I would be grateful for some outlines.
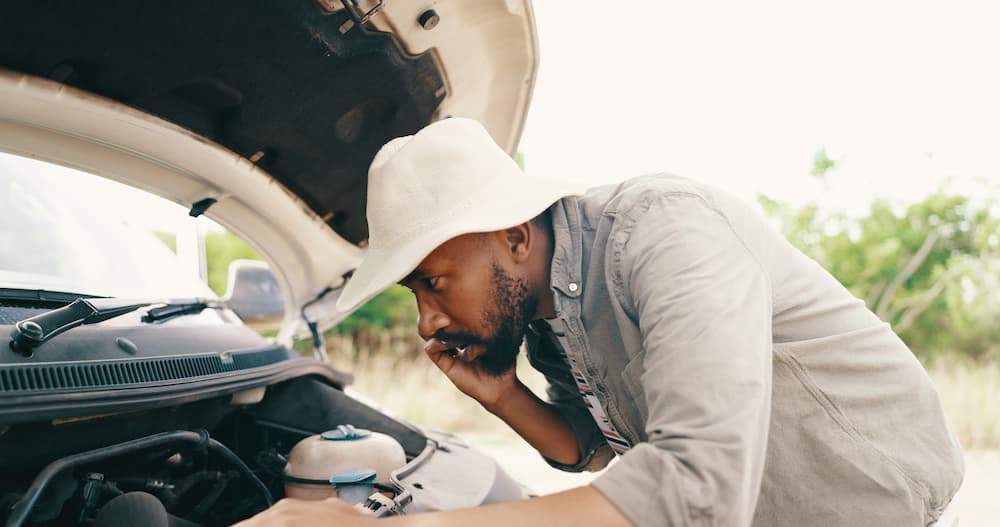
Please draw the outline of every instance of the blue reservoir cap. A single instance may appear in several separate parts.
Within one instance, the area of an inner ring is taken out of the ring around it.
[[[339,425],[336,429],[326,431],[320,434],[321,439],[334,441],[357,440],[370,436],[371,432],[364,429],[358,429],[351,425]]]
[[[358,469],[335,474],[330,477],[329,482],[334,485],[346,486],[349,485],[370,485],[374,484],[376,476],[376,471],[368,469]]]

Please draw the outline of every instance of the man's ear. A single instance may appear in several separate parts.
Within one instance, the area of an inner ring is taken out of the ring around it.
[[[521,224],[501,231],[501,236],[509,255],[515,263],[522,263],[528,260],[528,257],[533,247],[534,238],[530,223],[523,223]]]

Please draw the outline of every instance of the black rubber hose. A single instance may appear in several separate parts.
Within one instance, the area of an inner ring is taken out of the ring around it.
[[[208,445],[209,449],[214,451],[222,457],[228,460],[249,478],[259,490],[268,507],[274,504],[274,499],[267,487],[240,458],[227,447],[214,439],[208,438]],[[207,438],[207,431],[205,433]]]
[[[48,465],[38,474],[25,494],[15,503],[7,520],[6,527],[21,527],[53,477],[65,470],[110,458],[170,443],[188,443],[201,447],[205,447],[217,453],[233,464],[242,472],[253,481],[260,491],[268,506],[273,505],[273,498],[266,486],[239,457],[218,441],[211,439],[206,430],[190,431],[181,430],[160,433],[105,447],[68,456],[54,461]]]

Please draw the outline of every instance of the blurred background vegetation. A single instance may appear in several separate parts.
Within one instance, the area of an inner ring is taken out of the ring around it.
[[[937,357],[955,354],[974,360],[1000,360],[1000,257],[1000,217],[996,203],[940,191],[906,207],[894,206],[885,201],[875,201],[866,216],[851,217],[841,213],[824,213],[814,204],[794,206],[760,195],[759,203],[793,245],[817,261],[891,326],[920,358],[929,363]],[[416,310],[411,292],[395,285],[371,300],[332,330],[334,334],[378,333],[400,328],[415,331]],[[225,293],[228,266],[235,259],[260,259],[254,250],[228,232],[212,232],[205,236],[209,285],[219,296]],[[168,246],[173,241],[161,234]]]
[[[1000,209],[995,199],[951,193],[945,187],[919,201],[902,205],[883,200],[874,201],[865,214],[855,215],[825,210],[816,203],[794,205],[758,195],[759,205],[791,243],[822,265],[895,330],[930,371],[958,434],[967,448],[1000,448],[1000,315]],[[422,357],[420,340],[416,335],[416,307],[411,292],[395,285],[373,299],[325,335],[334,364],[356,374],[356,388],[391,409],[418,422],[454,430],[507,433],[499,422],[460,395]],[[221,296],[225,293],[228,265],[235,259],[259,259],[258,255],[238,238],[227,232],[211,232],[205,236],[209,286]],[[811,177],[825,179],[836,165],[821,149],[816,155]],[[522,364],[521,375],[537,391],[544,389],[544,380]],[[174,243],[170,235],[159,235],[169,247]],[[448,404],[427,404],[428,399]]]
[[[1000,238],[1000,208],[995,198],[948,193],[945,186],[921,200],[905,206],[893,204],[884,199],[874,201],[865,215],[852,217],[840,212],[823,212],[815,202],[795,207],[761,195],[758,200],[765,213],[774,219],[791,243],[818,262],[883,320],[887,322],[926,364],[938,358],[966,358],[976,360],[1000,361]],[[822,180],[829,177],[836,164],[821,148],[815,156],[811,175]]]

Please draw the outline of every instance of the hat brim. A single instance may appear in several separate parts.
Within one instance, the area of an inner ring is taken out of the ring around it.
[[[508,192],[499,192],[469,214],[445,223],[399,246],[391,247],[369,248],[358,267],[346,284],[337,301],[337,309],[342,312],[352,311],[371,299],[383,290],[407,276],[433,251],[448,240],[464,234],[496,231],[512,227],[530,220],[564,197],[584,194],[586,186],[581,183],[531,177],[527,179],[528,187],[510,188]]]

